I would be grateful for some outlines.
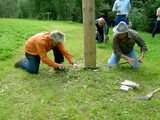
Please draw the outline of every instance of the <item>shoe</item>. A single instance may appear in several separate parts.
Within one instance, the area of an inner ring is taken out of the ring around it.
[[[21,66],[21,62],[24,60],[27,60],[25,59],[27,58],[23,57],[13,65],[15,66],[13,67],[17,68]]]

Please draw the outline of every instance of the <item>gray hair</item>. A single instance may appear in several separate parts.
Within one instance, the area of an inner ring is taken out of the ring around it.
[[[61,42],[59,43],[64,43],[65,41],[65,37],[64,33],[60,32],[62,31],[56,30],[54,31],[52,31],[49,35],[50,40],[51,39],[56,43]]]

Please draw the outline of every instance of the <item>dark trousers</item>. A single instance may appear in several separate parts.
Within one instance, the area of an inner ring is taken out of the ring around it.
[[[152,34],[153,39],[155,35],[155,34],[158,30],[158,27],[160,27],[160,21],[157,20],[154,28]]]
[[[96,35],[96,40],[99,42],[97,43],[102,43],[104,39],[103,35]],[[109,37],[107,35],[106,41],[109,41]]]
[[[98,40],[98,43],[102,43],[104,38],[103,35],[96,35],[96,40]]]
[[[40,56],[39,55],[35,56],[31,55],[27,53],[25,53],[25,55],[27,59],[28,60],[23,60],[21,63],[21,68],[25,69],[26,70],[31,73],[38,74],[40,62]],[[54,47],[53,50],[54,55],[54,59],[56,63],[60,63],[64,62],[64,58],[62,53],[56,48],[58,47]]]
[[[115,21],[115,25],[117,25],[122,21],[126,23],[128,26],[128,18],[127,20],[125,15],[117,15]]]

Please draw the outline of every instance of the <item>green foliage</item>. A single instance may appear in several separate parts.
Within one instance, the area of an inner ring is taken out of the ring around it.
[[[130,19],[129,20],[132,24],[132,28],[137,30],[141,30],[144,31],[148,29],[149,27],[148,20],[147,16],[144,16],[144,11],[146,10],[142,9],[133,8],[131,14],[130,15]]]
[[[156,13],[157,9],[160,5],[160,1],[158,0],[149,0],[143,1],[145,0],[141,1],[143,0],[140,1],[135,0],[131,1],[132,5],[132,8],[130,18],[131,18],[130,21],[134,23],[132,23],[134,29],[150,32],[152,32],[157,18]]]
[[[157,10],[160,6],[160,1],[158,0],[154,0],[153,3],[154,4],[149,4],[148,10],[149,9],[147,14],[148,18],[149,29],[145,31],[149,32],[152,32],[154,28],[156,20],[157,20],[157,15],[156,17]],[[152,2],[151,0],[150,3]],[[159,31],[160,33],[160,30]]]
[[[1,12],[0,17],[6,17],[9,18],[7,17],[14,18],[15,17],[17,9],[17,0],[11,0],[13,1],[7,0],[0,0],[0,14]]]
[[[160,77],[160,68],[159,55],[160,51],[159,47],[160,41],[159,42],[160,34],[156,34],[154,40],[149,33],[139,32],[140,36],[142,36],[146,42],[148,49],[144,57],[144,61],[138,70],[131,70],[128,64],[110,69],[106,67],[94,70],[88,69],[80,69],[76,70],[72,69],[66,59],[64,63],[66,67],[66,71],[62,72],[55,72],[53,68],[46,65],[41,62],[39,73],[38,75],[29,74],[29,73],[21,69],[16,69],[13,67],[14,63],[24,55],[24,46],[25,40],[32,36],[32,35],[41,31],[50,31],[58,29],[64,32],[66,36],[66,42],[64,43],[67,50],[71,53],[77,64],[84,67],[83,37],[83,25],[78,23],[70,22],[48,21],[25,20],[11,19],[0,19],[0,25],[5,29],[0,29],[2,33],[0,37],[6,40],[5,44],[1,40],[0,43],[7,46],[12,46],[7,49],[9,51],[11,47],[14,55],[4,61],[0,61],[0,119],[3,120],[47,120],[45,119],[58,120],[65,119],[70,120],[119,120],[144,120],[159,120],[160,118],[159,110],[160,98],[160,92],[154,94],[151,100],[138,100],[134,99],[134,96],[139,95],[145,96],[152,91],[158,88],[160,85],[159,81]],[[107,41],[107,45],[97,44],[97,66],[107,65],[107,62],[112,53],[112,48],[111,46],[113,33],[111,30],[109,34],[111,41]],[[119,84],[125,80],[130,80],[140,84],[140,90],[132,90],[125,92],[120,91],[121,84]],[[137,56],[138,58],[140,54],[139,47],[135,45]],[[53,52],[48,53],[49,58],[53,59]],[[9,37],[13,39],[7,42]],[[18,38],[22,39],[17,43]],[[17,48],[13,46],[16,44]]]
[[[50,20],[71,21],[79,22],[81,23],[83,22],[82,5],[82,0],[11,0],[13,1],[7,0],[0,0],[0,17],[15,18],[28,18],[42,20],[48,20],[48,14],[46,13],[50,12],[49,17]],[[131,6],[132,6],[130,18],[129,19],[132,23],[134,29],[150,32],[153,30],[157,16],[156,15],[156,11],[157,9],[160,5],[160,1],[158,0],[131,0]],[[108,22],[109,26],[113,26],[115,25],[115,21],[116,13],[113,12],[112,9],[115,0],[95,0],[95,19],[102,17]]]
[[[113,11],[112,13],[112,8],[115,1],[116,0],[95,0],[96,8],[95,13],[96,11],[96,18],[102,17],[108,22],[109,26],[114,26],[115,15],[116,15]]]

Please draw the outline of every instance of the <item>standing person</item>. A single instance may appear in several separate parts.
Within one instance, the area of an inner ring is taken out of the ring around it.
[[[115,21],[115,25],[117,25],[122,21],[124,21],[128,26],[128,20],[131,9],[131,7],[130,0],[116,0],[112,9],[112,11],[116,12],[117,13],[116,16]]]
[[[143,62],[143,58],[145,53],[147,50],[147,48],[144,40],[139,35],[135,30],[129,29],[128,28],[127,24],[125,22],[121,21],[118,25],[113,28],[114,35],[113,36],[112,41],[112,45],[113,51],[112,55],[108,61],[108,65],[111,66],[118,64],[121,58],[122,58],[128,61],[132,69],[133,68],[139,68],[139,62]],[[137,57],[135,52],[135,48],[134,47],[135,43],[138,44],[139,47],[141,47],[141,55],[139,59],[137,61]]]
[[[96,41],[97,39],[99,43],[102,43],[102,41],[105,45],[106,43],[106,41],[109,40],[109,37],[107,36],[109,31],[109,28],[107,22],[103,19],[105,18],[100,18],[95,20],[96,30]]]
[[[64,62],[64,59],[63,54],[69,62],[69,63],[73,65],[73,68],[77,68],[79,67],[75,64],[73,59],[69,52],[65,49],[63,42],[65,42],[65,35],[60,31],[56,30],[51,32],[45,32],[39,33],[33,36],[29,39],[26,42],[24,50],[25,50],[25,54],[26,58],[24,57],[23,57],[18,61],[16,62],[14,66],[17,68],[19,67],[26,70],[31,73],[38,74],[40,62],[41,59],[42,61],[42,62],[56,69],[58,69],[62,70],[66,67],[62,64],[60,63]],[[55,62],[48,58],[47,53],[51,50],[55,51],[54,52],[55,60]],[[26,59],[27,57],[27,61]]]
[[[156,31],[157,33],[158,28],[160,25],[160,6],[157,10],[156,14],[157,18],[157,20],[154,28],[152,34],[153,39],[154,38]]]

